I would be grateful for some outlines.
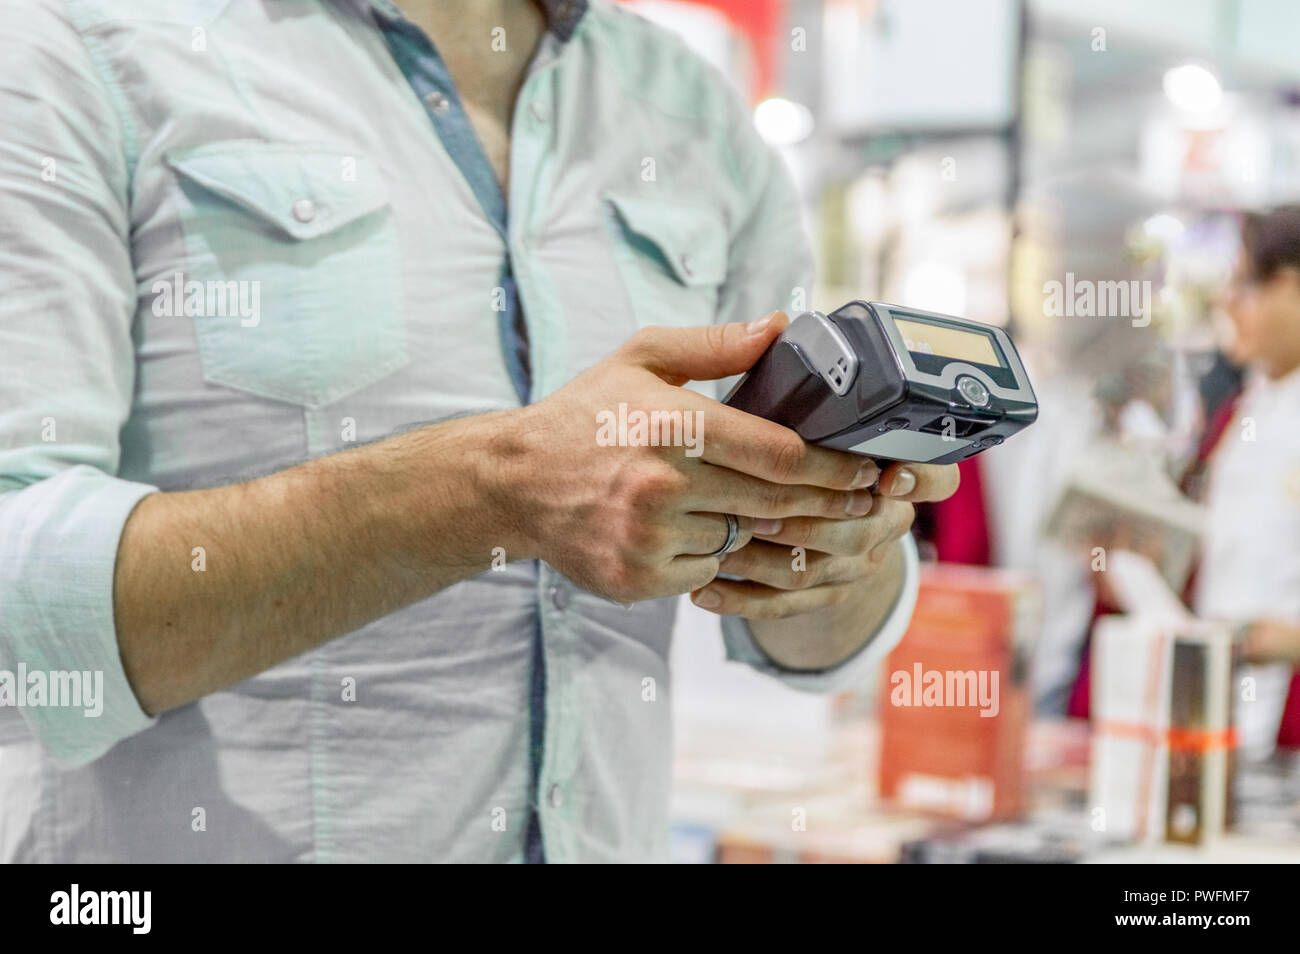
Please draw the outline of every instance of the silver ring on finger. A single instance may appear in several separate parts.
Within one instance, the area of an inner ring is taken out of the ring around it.
[[[732,551],[740,537],[740,529],[737,517],[729,513],[722,514],[726,522],[727,534],[725,542],[720,548],[708,555],[717,558],[722,558]]]

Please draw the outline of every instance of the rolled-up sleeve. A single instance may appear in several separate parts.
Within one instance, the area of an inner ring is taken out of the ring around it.
[[[122,529],[134,506],[156,487],[117,478],[120,430],[129,412],[135,379],[131,326],[136,304],[128,208],[128,134],[85,43],[55,3],[0,0],[0,231],[0,539],[0,669],[102,673],[102,710],[27,704],[20,712],[47,752],[69,765],[88,762],[153,721],[141,708],[123,671],[113,617],[113,572]]]

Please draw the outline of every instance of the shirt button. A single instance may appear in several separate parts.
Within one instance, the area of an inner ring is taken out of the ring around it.
[[[559,809],[564,804],[564,797],[562,789],[558,784],[553,784],[548,791],[548,802],[552,808]]]
[[[530,104],[529,109],[530,113],[536,122],[541,123],[546,123],[548,116],[546,108],[539,100],[534,99]]]
[[[566,588],[558,585],[550,587],[550,597],[555,608],[561,611],[565,610],[569,604],[569,594]]]
[[[436,113],[441,114],[446,112],[450,105],[449,100],[445,94],[440,91],[434,90],[425,95],[424,101],[429,108]]]
[[[316,212],[316,207],[313,201],[309,199],[304,198],[295,201],[292,207],[292,214],[299,222],[306,223],[314,219]]]
[[[682,254],[679,260],[683,271],[688,277],[693,275],[693,268],[689,254]]]

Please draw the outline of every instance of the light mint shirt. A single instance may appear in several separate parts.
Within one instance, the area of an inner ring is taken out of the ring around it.
[[[115,638],[111,582],[121,528],[146,494],[229,484],[450,415],[519,406],[502,338],[502,262],[509,260],[526,324],[533,399],[544,397],[611,352],[639,327],[749,320],[807,294],[812,262],[790,179],[724,81],[671,35],[603,1],[590,4],[567,39],[553,27],[536,54],[514,112],[507,233],[494,227],[430,118],[443,104],[415,94],[365,0],[0,0],[0,670],[102,672],[101,715],[73,707],[0,705],[0,861],[520,861],[533,812],[550,862],[666,859],[671,751],[669,652],[675,600],[646,601],[626,610],[578,589],[546,565],[519,561],[455,586],[223,692],[152,719],[142,711],[124,675]],[[888,622],[853,660],[824,673],[784,673],[761,652],[741,619],[723,621],[727,654],[806,690],[862,685],[902,633],[915,599],[915,551],[908,543],[908,581]],[[239,540],[192,540],[180,550],[207,564],[239,559]],[[530,706],[533,633],[540,633],[545,669],[545,705]],[[178,274],[205,296],[168,302]],[[541,742],[539,765],[530,769],[530,728]]]

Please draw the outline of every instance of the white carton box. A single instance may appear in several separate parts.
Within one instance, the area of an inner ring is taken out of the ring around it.
[[[1227,628],[1193,620],[1177,621],[1150,616],[1111,616],[1099,620],[1093,632],[1091,802],[1094,828],[1106,840],[1202,843],[1214,840],[1229,824],[1231,776],[1236,741],[1232,721],[1232,640]]]

